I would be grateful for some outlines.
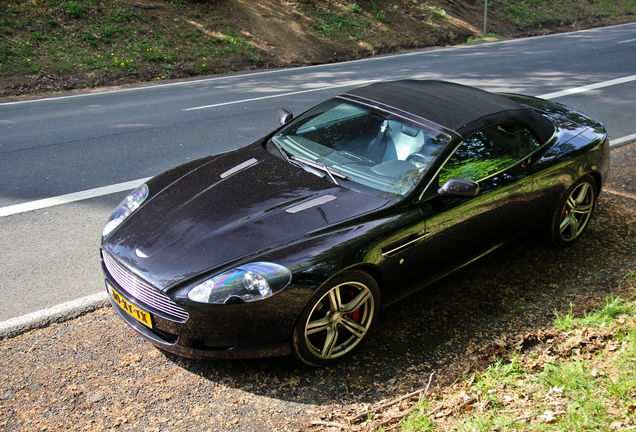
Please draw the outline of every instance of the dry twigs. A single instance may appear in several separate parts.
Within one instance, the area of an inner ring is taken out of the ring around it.
[[[350,423],[354,423],[370,414],[375,413],[379,411],[399,403],[402,401],[418,395],[426,395],[429,391],[432,379],[434,373],[431,373],[427,386],[424,388],[417,390],[393,400],[380,405],[371,409],[366,410],[349,419]],[[389,423],[393,421],[398,420],[404,417],[414,410],[416,408],[412,408],[397,416],[395,416],[381,424]]]

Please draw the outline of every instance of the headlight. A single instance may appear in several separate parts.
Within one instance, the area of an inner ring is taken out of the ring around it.
[[[105,237],[113,231],[118,226],[144,202],[148,195],[149,190],[146,184],[142,184],[125,198],[111,215],[103,230],[103,236]]]
[[[291,281],[292,276],[290,270],[277,264],[264,262],[258,262],[245,265],[220,274],[194,287],[188,294],[188,298],[194,302],[214,304],[238,303],[255,301],[264,299],[285,288]]]

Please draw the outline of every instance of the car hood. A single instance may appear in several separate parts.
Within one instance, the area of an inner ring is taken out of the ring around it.
[[[150,192],[149,199],[119,227],[104,240],[103,249],[137,275],[160,289],[168,289],[177,284],[211,270],[220,270],[239,261],[257,259],[257,255],[347,220],[374,210],[387,204],[388,200],[370,196],[340,187],[329,181],[307,172],[272,155],[258,143],[242,149],[221,155],[191,169],[176,179],[161,178],[170,175],[170,171],[148,181]],[[169,184],[160,191],[153,191],[153,185]]]

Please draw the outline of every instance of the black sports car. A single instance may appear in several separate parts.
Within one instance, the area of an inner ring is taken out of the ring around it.
[[[117,208],[104,228],[101,255],[112,306],[133,329],[163,350],[193,358],[240,358],[293,354],[309,365],[326,365],[351,355],[376,321],[381,310],[498,247],[530,224],[542,226],[554,245],[564,247],[577,240],[588,223],[609,168],[609,148],[605,128],[596,120],[555,103],[527,96],[491,93],[450,82],[405,80],[372,84],[346,92],[315,107],[295,119],[285,108],[279,111],[280,128],[257,142],[234,151],[189,162],[158,175],[131,193]]]

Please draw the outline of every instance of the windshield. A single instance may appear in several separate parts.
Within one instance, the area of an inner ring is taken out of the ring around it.
[[[405,120],[400,120],[336,99],[332,99],[312,109],[285,127],[270,140],[269,150],[280,154],[291,163],[310,165],[308,171],[320,168],[325,177],[345,187],[369,194],[390,197],[405,195],[418,183],[443,147],[451,139],[448,135]]]

